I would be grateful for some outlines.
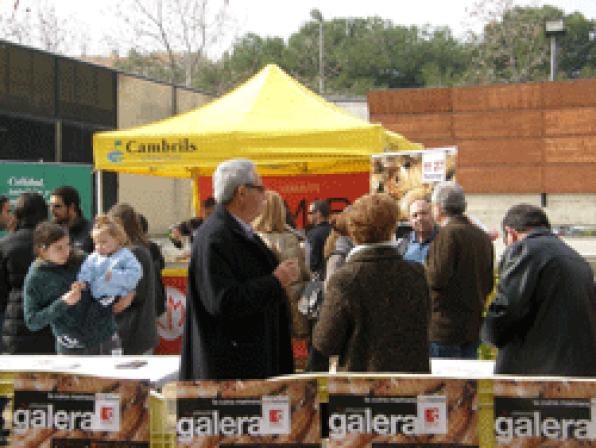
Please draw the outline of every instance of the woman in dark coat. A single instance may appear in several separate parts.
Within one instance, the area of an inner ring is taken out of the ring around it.
[[[354,203],[348,218],[348,232],[356,246],[347,257],[346,262],[329,280],[319,320],[314,330],[313,346],[326,356],[339,355],[338,369],[345,371],[368,372],[430,372],[428,348],[428,330],[430,315],[430,302],[428,286],[422,265],[402,260],[394,241],[390,241],[394,233],[398,215],[397,203],[387,194],[371,194],[361,198]]]
[[[0,309],[4,309],[4,322],[2,328],[1,352],[7,354],[55,354],[54,337],[49,327],[33,332],[27,329],[24,319],[24,309],[23,290],[24,280],[30,265],[34,259],[33,242],[33,230],[39,223],[48,219],[48,209],[44,198],[36,193],[27,192],[20,195],[16,202],[14,213],[15,223],[15,231],[0,240]]]
[[[115,312],[119,335],[122,341],[123,355],[133,355],[152,354],[158,342],[155,302],[155,270],[148,247],[148,242],[142,231],[139,219],[133,208],[129,204],[119,203],[110,209],[109,216],[122,225],[131,243],[130,249],[141,265],[143,274],[141,279],[137,285],[133,299],[129,306],[122,297],[113,307]]]

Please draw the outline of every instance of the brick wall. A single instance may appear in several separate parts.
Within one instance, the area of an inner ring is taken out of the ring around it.
[[[380,123],[389,129],[400,133],[411,140],[423,143],[427,147],[458,145],[458,178],[466,192],[482,194],[549,193],[596,193],[596,90],[596,79],[587,80],[448,88],[404,89],[373,91],[368,94],[370,122]]]

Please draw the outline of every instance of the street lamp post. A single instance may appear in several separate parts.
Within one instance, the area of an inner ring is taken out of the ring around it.
[[[323,17],[321,12],[317,9],[312,9],[310,14],[311,18],[319,22],[319,93],[323,95],[324,89],[324,71],[323,58],[324,48],[323,43],[324,39],[323,30]]]
[[[558,49],[556,40],[558,36],[565,34],[565,29],[563,19],[559,19],[555,20],[551,20],[546,22],[545,27],[545,33],[547,37],[550,37],[550,80],[552,81],[556,80],[557,74],[557,53]]]

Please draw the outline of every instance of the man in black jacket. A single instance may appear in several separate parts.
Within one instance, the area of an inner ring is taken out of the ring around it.
[[[265,203],[264,187],[253,163],[247,160],[229,160],[219,165],[213,176],[214,194],[217,204],[215,210],[198,229],[193,243],[188,275],[187,309],[182,348],[180,370],[180,380],[203,379],[259,379],[293,372],[288,302],[283,289],[298,278],[299,272],[297,260],[285,260],[279,264],[274,254],[253,231],[250,224],[262,211]]]
[[[513,207],[506,213],[502,223],[504,239],[507,246],[500,265],[500,278],[496,297],[490,306],[482,328],[481,336],[483,340],[499,348],[496,362],[495,373],[510,374],[578,376],[596,376],[596,302],[592,271],[586,260],[551,232],[547,215],[539,208],[531,205],[521,204]]]
[[[89,220],[85,219],[82,213],[79,194],[76,189],[70,186],[63,186],[56,189],[51,193],[50,200],[50,209],[55,223],[68,227],[71,245],[88,253],[92,253],[94,246],[90,233],[92,229],[92,224]]]

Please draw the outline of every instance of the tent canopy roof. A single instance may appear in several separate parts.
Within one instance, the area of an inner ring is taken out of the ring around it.
[[[229,158],[249,158],[259,165],[263,174],[282,174],[362,171],[367,169],[370,155],[388,150],[419,149],[420,145],[410,142],[401,135],[387,131],[380,124],[371,124],[347,113],[308,89],[274,65],[268,65],[245,83],[221,97],[197,109],[159,121],[130,129],[97,133],[93,140],[95,167],[101,170],[186,177],[196,174],[209,174],[218,163]]]

